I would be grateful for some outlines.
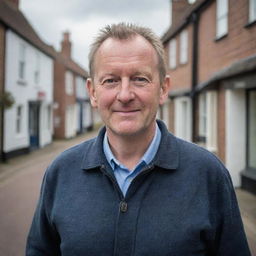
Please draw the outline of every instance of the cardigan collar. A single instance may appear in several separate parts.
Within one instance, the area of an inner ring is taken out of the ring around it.
[[[179,164],[179,151],[178,147],[177,138],[168,131],[165,125],[161,120],[157,120],[158,125],[161,131],[162,136],[159,148],[154,159],[153,158],[152,164],[159,167],[164,169],[169,170],[177,169]],[[85,150],[83,160],[81,165],[82,169],[87,170],[94,169],[107,164],[107,160],[103,151],[103,143],[104,135],[106,131],[106,127],[103,127],[96,138],[92,140],[90,145]]]

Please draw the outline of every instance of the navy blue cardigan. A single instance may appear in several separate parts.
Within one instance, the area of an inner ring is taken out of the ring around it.
[[[132,182],[124,198],[110,167],[103,153],[102,144],[105,129],[101,130],[98,137],[78,145],[64,152],[49,166],[44,177],[39,201],[28,237],[26,252],[26,256],[108,256],[112,255],[119,256],[189,256],[196,255],[245,256],[250,255],[232,183],[228,172],[219,160],[212,154],[202,148],[177,138],[168,132],[163,123],[158,121],[162,134],[162,138],[159,149],[155,158]]]

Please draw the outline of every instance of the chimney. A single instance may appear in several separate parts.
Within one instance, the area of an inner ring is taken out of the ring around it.
[[[188,0],[171,0],[172,2],[171,9],[172,7],[171,24],[173,25],[179,20],[182,15],[190,5],[188,2]]]
[[[61,51],[62,55],[70,59],[71,57],[71,49],[72,45],[70,41],[70,33],[67,31],[63,33],[63,39],[61,43]]]

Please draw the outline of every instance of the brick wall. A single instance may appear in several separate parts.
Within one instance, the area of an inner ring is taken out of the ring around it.
[[[54,100],[58,105],[58,109],[57,107],[54,111],[54,137],[57,138],[63,138],[65,133],[65,118],[64,120],[65,114],[65,100],[66,102],[65,95],[65,66],[56,60],[55,59],[54,66]],[[56,120],[58,120],[58,122],[56,125]]]
[[[169,74],[171,78],[171,90],[184,90],[189,89],[191,88],[192,80],[191,69],[192,71],[192,41],[193,27],[194,26],[190,25],[187,27],[188,33],[188,62],[185,64],[180,64],[179,62],[180,42],[180,35],[179,33],[176,37],[176,43],[177,47],[176,52],[176,59],[177,67],[174,69],[169,69]],[[166,44],[165,48],[167,57],[167,62],[169,67],[169,58],[168,60],[169,52],[169,47],[170,41]]]
[[[75,76],[72,72],[73,78],[73,95],[67,95],[65,89],[65,74],[67,70],[64,64],[63,64],[57,60],[56,60],[54,64],[54,102],[58,102],[58,108],[54,110],[54,120],[58,119],[59,121],[58,125],[57,126],[55,122],[54,133],[54,137],[60,139],[65,137],[65,123],[66,107],[70,105],[74,105],[76,103],[75,82]]]
[[[248,17],[249,9],[248,8],[249,0],[238,0],[234,1],[229,1],[228,30],[228,35],[216,41],[216,2],[214,1],[202,12],[199,25],[199,83],[207,80],[216,72],[230,65],[237,60],[256,54],[256,26],[255,24],[249,27],[245,27],[248,22]]]

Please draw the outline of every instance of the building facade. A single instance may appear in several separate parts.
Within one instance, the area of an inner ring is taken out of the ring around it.
[[[238,0],[234,3],[229,0],[221,1],[217,0],[196,0],[190,5],[189,1],[179,0],[172,3],[173,16],[172,25],[162,39],[166,50],[169,68],[173,86],[170,93],[169,124],[170,130],[180,137],[198,143],[214,153],[222,160],[229,170],[235,186],[240,186],[256,194],[256,85],[255,81],[256,67],[256,0]]]
[[[19,1],[1,0],[0,5],[1,42],[0,46],[1,56],[1,94],[10,93],[14,99],[14,103],[11,108],[1,108],[1,158],[5,159],[25,151],[27,152],[36,148],[42,147],[52,142],[52,124],[53,90],[53,49],[41,41],[36,33],[19,10]]]
[[[88,76],[87,72],[85,70],[72,60],[71,55],[72,45],[70,41],[70,34],[66,31],[63,35],[63,39],[61,43],[61,52],[56,54],[54,66],[54,100],[55,104],[54,111],[54,136],[59,139],[76,137],[76,135],[92,128],[93,127],[92,110],[86,90],[86,80]]]

